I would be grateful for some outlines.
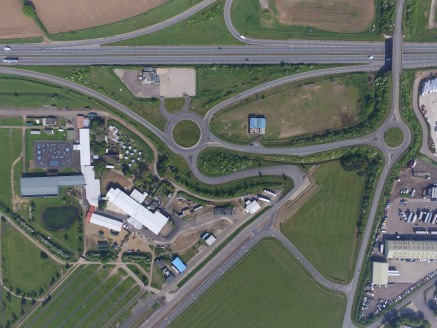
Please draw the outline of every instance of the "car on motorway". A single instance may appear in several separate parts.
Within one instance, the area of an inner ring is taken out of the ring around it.
[[[369,59],[373,59],[375,57],[373,55],[369,55],[368,58]]]
[[[11,51],[12,49],[10,46],[6,45],[4,47],[5,52],[6,51]]]

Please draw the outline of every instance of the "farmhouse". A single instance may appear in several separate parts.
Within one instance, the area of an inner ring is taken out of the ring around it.
[[[68,186],[83,186],[86,184],[85,179],[83,175],[74,175],[70,176],[57,176],[35,177],[21,177],[20,181],[20,185],[21,197],[36,197],[57,196],[59,193],[59,187]]]
[[[266,126],[266,119],[264,116],[256,115],[249,115],[249,128],[248,132],[250,135],[257,134],[263,135],[265,134]]]
[[[385,243],[384,252],[387,259],[414,259],[433,260],[437,259],[437,240],[422,240],[418,241],[412,240],[386,240]]]
[[[157,235],[158,235],[169,219],[158,211],[152,212],[143,206],[134,199],[125,193],[118,189],[111,188],[108,192],[106,196],[109,202],[113,203],[117,207],[124,212],[130,217]],[[136,222],[131,221],[133,226],[138,225]]]

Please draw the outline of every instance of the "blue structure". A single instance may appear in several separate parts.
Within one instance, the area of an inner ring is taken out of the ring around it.
[[[172,262],[172,264],[180,274],[182,273],[186,270],[186,266],[179,257],[176,257]]]
[[[249,134],[265,134],[266,124],[266,118],[263,116],[250,115],[249,118]]]

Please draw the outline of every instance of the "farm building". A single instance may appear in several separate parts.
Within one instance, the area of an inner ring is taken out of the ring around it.
[[[230,216],[234,215],[234,208],[232,207],[215,207],[214,210],[214,215],[223,215]]]
[[[261,209],[261,207],[256,200],[250,201],[249,199],[246,203],[246,207],[245,208],[246,212],[247,212],[251,214],[255,214],[257,211]]]
[[[41,134],[41,130],[39,129],[32,129],[30,132],[31,135],[39,135]]]
[[[169,219],[158,211],[152,212],[143,206],[134,199],[119,189],[111,188],[107,194],[108,201],[112,203],[124,212],[129,216],[154,233],[158,235]]]
[[[182,273],[186,270],[186,266],[183,262],[179,257],[176,257],[172,262],[173,267],[181,274]]]
[[[34,197],[57,196],[59,193],[59,187],[68,186],[83,186],[86,184],[85,179],[83,175],[73,175],[69,176],[57,176],[35,177],[21,177],[20,181],[20,185],[21,197]]]
[[[424,260],[433,259],[437,259],[437,240],[422,240],[418,241],[412,240],[386,240],[385,243],[384,252],[387,259],[426,259]]]
[[[388,283],[388,271],[389,267],[387,262],[372,262],[372,283],[378,285],[387,285]]]
[[[146,193],[142,193],[135,189],[130,193],[130,197],[132,198],[140,204],[142,204],[146,198],[148,194]]]
[[[271,199],[267,197],[262,195],[258,195],[258,199],[261,201],[269,203],[271,203]]]
[[[250,115],[249,118],[249,134],[258,134],[263,135],[265,134],[266,126],[266,118],[263,116],[254,115]]]
[[[54,116],[47,116],[49,117],[42,118],[42,125],[45,126],[53,126],[57,125],[57,118]]]
[[[123,222],[116,220],[115,219],[100,215],[101,214],[92,213],[91,216],[90,223],[104,227],[115,231],[120,232],[123,224]]]

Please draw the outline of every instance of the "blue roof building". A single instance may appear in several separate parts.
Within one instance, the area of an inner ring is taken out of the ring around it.
[[[172,264],[175,268],[180,274],[184,272],[186,270],[186,266],[183,262],[179,257],[176,257],[172,262]]]
[[[265,134],[266,124],[266,118],[263,116],[250,115],[249,118],[249,134],[260,134],[264,135]]]

